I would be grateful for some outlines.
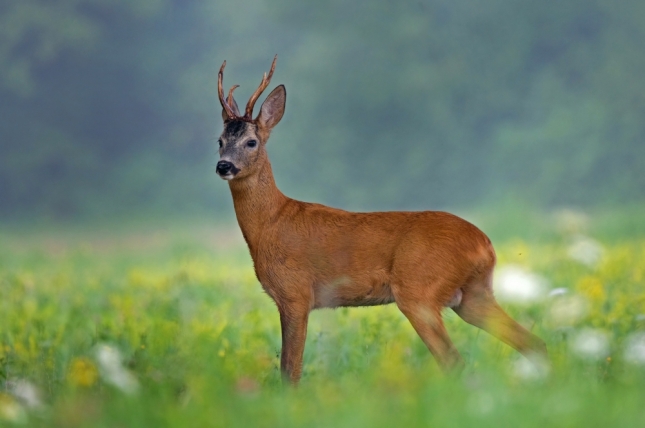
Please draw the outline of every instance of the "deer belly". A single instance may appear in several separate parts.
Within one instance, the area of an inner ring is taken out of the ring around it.
[[[316,288],[315,297],[315,308],[322,308],[368,306],[373,306],[386,304],[394,302],[394,298],[389,284],[385,282],[377,282],[365,283],[357,282],[347,277],[342,277],[334,280],[319,284]]]

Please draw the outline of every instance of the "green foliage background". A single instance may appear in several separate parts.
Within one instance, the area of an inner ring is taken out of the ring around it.
[[[641,0],[516,0],[322,1],[271,0],[0,0],[0,426],[186,426],[186,420],[197,426],[476,426],[631,427],[644,420],[645,243],[645,49],[645,3]],[[290,196],[352,209],[454,209],[487,232],[496,246],[501,266],[519,267],[542,277],[553,292],[529,304],[503,303],[508,312],[549,343],[551,373],[522,374],[522,359],[512,350],[446,312],[446,323],[468,366],[460,378],[443,376],[418,336],[395,306],[314,312],[309,325],[303,381],[299,389],[282,388],[278,376],[280,337],[277,311],[254,277],[251,261],[235,225],[228,186],[215,176],[216,142],[221,126],[215,74],[226,58],[225,85],[239,84],[238,101],[245,102],[276,52],[280,56],[273,84],[287,84],[287,112],[268,147],[279,187]],[[137,391],[120,386],[103,366],[99,352],[106,346],[118,351],[117,364],[136,381]],[[603,352],[581,352],[575,342],[587,331],[607,340]],[[585,265],[570,254],[581,242],[597,252],[598,261]],[[580,302],[584,310],[565,324],[557,320],[555,307],[569,314],[570,302]],[[638,339],[638,355],[628,357]],[[39,399],[29,401],[27,386]]]
[[[0,5],[0,218],[50,217],[56,219],[94,218],[130,215],[232,214],[227,186],[215,179],[216,141],[221,125],[215,74],[224,58],[228,63],[225,85],[241,84],[237,98],[248,98],[275,53],[280,54],[274,84],[285,83],[289,94],[285,118],[274,133],[269,149],[279,185],[289,196],[357,209],[473,207],[511,199],[539,207],[566,205],[603,206],[641,201],[645,192],[645,54],[644,5],[642,1],[561,0],[527,1],[495,0],[352,1],[241,0],[237,1],[175,0],[1,0]]]
[[[645,294],[645,241],[642,235],[601,246],[604,252],[594,265],[581,263],[570,256],[570,235],[550,229],[550,240],[540,243],[517,238],[495,243],[501,268],[513,266],[541,276],[556,293],[545,294],[533,301],[501,303],[510,314],[547,342],[552,366],[549,372],[537,371],[526,359],[491,336],[465,323],[450,310],[443,312],[448,332],[467,362],[462,376],[445,376],[407,320],[395,305],[315,311],[310,316],[302,382],[298,389],[281,386],[279,370],[280,335],[277,308],[256,281],[246,249],[229,232],[201,227],[195,229],[134,233],[94,232],[0,233],[0,426],[55,427],[250,427],[443,427],[640,427],[645,417]],[[127,388],[99,355],[106,346],[118,352],[117,364],[138,388]],[[579,343],[590,332],[607,340],[599,351],[589,339]],[[589,230],[593,235],[602,234],[599,224]],[[35,392],[27,395],[23,385],[31,385]]]

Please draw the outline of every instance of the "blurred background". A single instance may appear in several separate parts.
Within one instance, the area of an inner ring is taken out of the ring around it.
[[[645,1],[545,0],[538,2],[506,0],[339,1],[75,0],[0,0],[0,220],[8,224],[36,222],[118,222],[130,218],[157,219],[197,218],[231,222],[234,218],[228,186],[215,176],[216,142],[222,127],[217,91],[217,69],[227,59],[224,86],[241,85],[235,95],[244,104],[277,53],[279,57],[271,88],[283,82],[289,92],[285,117],[274,132],[268,147],[278,185],[288,196],[354,210],[426,209],[497,210],[499,206],[541,210],[569,207],[588,209],[643,206],[645,188]]]

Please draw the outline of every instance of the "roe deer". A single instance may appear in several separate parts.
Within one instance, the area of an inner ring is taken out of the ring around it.
[[[282,334],[281,370],[284,378],[295,384],[300,380],[309,312],[314,309],[347,306],[366,306],[396,303],[444,370],[463,366],[462,358],[450,339],[443,324],[441,310],[449,306],[465,321],[487,331],[525,355],[546,355],[545,343],[508,316],[493,297],[492,278],[496,257],[490,239],[474,225],[452,214],[434,211],[353,213],[317,204],[298,201],[286,197],[276,186],[265,147],[272,130],[283,117],[286,100],[286,88],[280,84],[266,98],[256,119],[252,118],[254,104],[269,84],[275,68],[277,55],[269,71],[251,97],[242,116],[232,95],[238,85],[232,86],[225,100],[222,84],[225,60],[218,73],[218,94],[221,105],[224,129],[218,141],[220,158],[216,168],[217,174],[229,183],[237,219],[253,260],[256,275],[264,290],[275,302],[279,311]]]

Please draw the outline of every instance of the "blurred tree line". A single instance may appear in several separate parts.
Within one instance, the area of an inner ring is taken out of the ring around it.
[[[224,85],[241,84],[236,96],[243,105],[277,52],[280,58],[272,86],[285,82],[288,94],[286,115],[268,146],[279,186],[290,196],[356,209],[469,207],[512,199],[537,206],[627,204],[645,196],[645,1],[545,0],[539,2],[510,0],[339,1],[304,2],[293,0],[0,0],[0,218],[88,218],[135,214],[193,214],[214,211],[231,214],[228,187],[214,176],[217,137],[222,127],[216,92],[216,73],[223,59],[229,60]]]

